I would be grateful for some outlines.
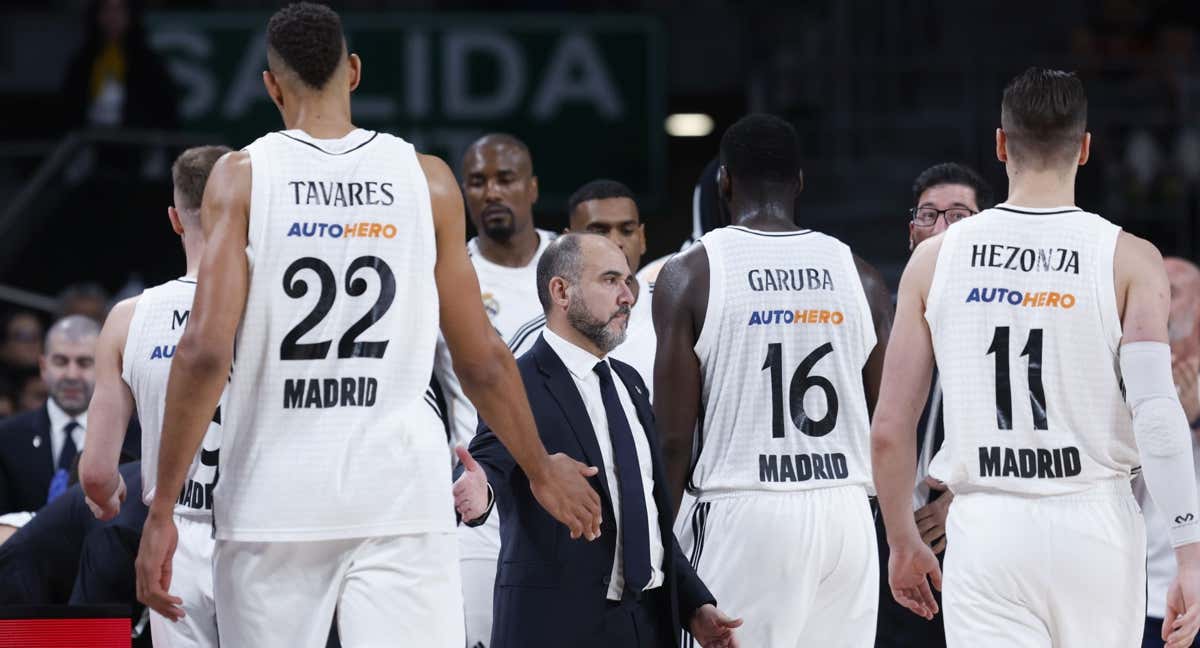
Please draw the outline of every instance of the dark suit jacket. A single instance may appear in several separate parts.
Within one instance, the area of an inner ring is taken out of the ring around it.
[[[469,451],[487,473],[500,512],[501,548],[495,587],[492,648],[553,648],[588,645],[608,607],[606,597],[617,539],[613,510],[598,442],[577,387],[562,361],[542,337],[517,362],[542,442],[550,454],[561,452],[600,470],[590,481],[602,499],[604,521],[597,541],[571,540],[568,529],[549,515],[532,495],[527,477],[487,425],[483,421]],[[634,368],[610,358],[610,365],[629,391],[650,445],[659,527],[664,547],[662,600],[669,602],[658,616],[663,633],[659,645],[678,646],[682,618],[686,621],[699,606],[716,602],[681,552],[672,530],[672,518],[658,434],[646,387]]]
[[[41,408],[10,417],[0,422],[0,514],[18,511],[36,511],[46,504],[49,486],[56,469],[53,458],[50,437],[50,422],[47,406],[43,404]],[[123,447],[124,460],[130,460],[140,458],[140,429],[134,418],[127,431]],[[34,445],[34,437],[40,437],[39,444]]]

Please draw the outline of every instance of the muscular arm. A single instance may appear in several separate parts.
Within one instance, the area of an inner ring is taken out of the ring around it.
[[[668,260],[658,276],[653,298],[652,313],[658,342],[654,368],[654,409],[662,444],[668,491],[673,509],[677,512],[686,484],[690,467],[694,432],[701,416],[701,369],[694,347],[703,327],[708,298],[709,267],[707,254],[702,244],[698,244]]]
[[[98,505],[103,506],[110,501],[120,486],[119,458],[128,425],[135,407],[132,392],[122,377],[123,353],[131,320],[138,298],[134,297],[121,302],[114,307],[105,322],[96,344],[96,384],[94,394],[88,409],[88,434],[79,465],[80,482],[87,498]]]
[[[921,542],[911,507],[916,467],[916,426],[926,399],[934,362],[931,334],[924,317],[925,303],[941,239],[934,239],[919,246],[913,254],[901,280],[894,328],[891,332],[891,344],[884,363],[879,400],[875,409],[871,431],[873,472],[879,501],[890,545],[895,537]]]
[[[862,373],[869,413],[873,413],[878,399],[883,372],[884,360],[895,314],[890,294],[885,281],[877,269],[856,255],[853,256],[871,312],[876,336],[876,345],[868,357]]]
[[[169,516],[190,466],[202,442],[225,385],[232,359],[236,331],[244,311],[248,291],[249,273],[246,252],[251,186],[251,170],[249,153],[233,152],[222,157],[213,168],[203,197],[201,215],[206,244],[198,274],[195,296],[186,330],[180,340],[170,369],[160,451],[156,492],[150,514]]]
[[[451,355],[453,368],[466,395],[533,484],[548,482],[552,466],[537,431],[515,360],[488,320],[479,297],[478,281],[465,249],[465,216],[462,196],[452,172],[440,158],[421,155],[420,162],[428,182],[434,216],[437,248],[435,275],[439,295],[441,328]],[[586,498],[581,493],[569,512],[547,506],[548,511],[571,528],[574,536],[583,531],[591,538],[599,535],[600,498],[580,477],[578,486],[587,488]]]

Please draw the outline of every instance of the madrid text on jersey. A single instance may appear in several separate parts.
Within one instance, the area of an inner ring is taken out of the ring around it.
[[[373,205],[389,206],[394,204],[393,183],[376,181],[350,182],[307,180],[291,180],[286,182],[292,190],[295,205],[345,207]]]
[[[811,480],[822,480],[845,479],[849,476],[848,465],[845,455],[841,453],[813,453],[809,454],[759,454],[759,482],[803,482]]]
[[[378,388],[378,382],[374,377],[359,377],[296,379],[285,379],[283,405],[284,409],[320,409],[338,407],[371,407],[375,405]]]
[[[1014,477],[1028,479],[1052,479],[1077,476],[1082,470],[1080,450],[1073,446],[1052,449],[1040,448],[1008,448],[998,446],[978,447],[980,477]]]
[[[822,290],[831,291],[835,289],[829,270],[822,268],[755,268],[748,271],[747,276],[749,287],[752,291],[789,291]]]
[[[1059,272],[1079,275],[1079,254],[1077,250],[1062,248],[1024,248],[1017,246],[998,244],[972,244],[970,267],[997,268],[1025,272]]]

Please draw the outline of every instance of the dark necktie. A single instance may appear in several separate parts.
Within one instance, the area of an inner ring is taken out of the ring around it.
[[[74,430],[81,426],[75,421],[70,421],[64,428],[65,438],[62,446],[57,464],[57,468],[65,471],[69,473],[73,466],[78,450],[72,435]]]
[[[634,439],[616,390],[608,362],[600,362],[593,368],[600,380],[600,389],[611,439],[621,507],[621,537],[623,556],[623,570],[626,588],[633,592],[641,592],[650,581],[649,535],[646,502]]]

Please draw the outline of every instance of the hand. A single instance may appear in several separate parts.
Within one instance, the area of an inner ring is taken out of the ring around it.
[[[938,562],[931,548],[914,535],[911,539],[899,543],[891,547],[888,568],[889,586],[896,601],[911,611],[927,620],[931,620],[938,611],[938,606],[930,588],[930,579],[936,589],[941,590],[941,574]]]
[[[1168,591],[1166,605],[1166,612],[1162,627],[1162,637],[1166,648],[1184,648],[1192,645],[1200,625],[1200,563],[1195,560],[1186,561],[1180,560],[1177,575]],[[1180,546],[1176,551],[1178,557],[1191,553],[1194,557],[1198,544]]]
[[[931,547],[934,554],[941,554],[946,546],[945,528],[950,504],[953,499],[953,494],[947,491],[945,485],[939,482],[931,483],[927,478],[926,483],[935,491],[943,492],[931,502],[917,510],[914,514],[917,527],[923,542]]]
[[[1177,360],[1172,365],[1174,381],[1179,399],[1189,422],[1194,421],[1200,417],[1200,390],[1198,390],[1197,383],[1200,378],[1200,355]]]
[[[163,616],[173,621],[183,618],[182,600],[168,593],[172,576],[172,560],[178,541],[177,529],[170,513],[164,514],[152,512],[144,523],[140,545],[135,565],[137,578],[136,589],[138,600]]]
[[[596,491],[585,479],[598,474],[598,469],[581,463],[562,453],[547,456],[539,476],[530,475],[530,489],[540,505],[553,517],[568,527],[572,540],[584,535],[589,540],[594,540],[600,536],[601,512],[601,501]]]
[[[118,483],[117,487],[106,501],[102,504],[98,504],[89,498],[85,496],[85,502],[95,517],[102,521],[108,521],[114,518],[120,511],[121,506],[125,501],[127,494],[126,485],[122,476],[118,472],[117,477]]]
[[[453,493],[456,511],[460,514],[463,521],[468,522],[474,521],[487,511],[488,501],[488,485],[486,473],[463,446],[459,445],[454,448],[460,462],[466,469],[453,485]]]
[[[690,633],[700,644],[704,648],[737,648],[739,645],[733,630],[743,624],[742,618],[732,619],[712,604],[705,604],[696,610],[691,619],[689,626]]]

